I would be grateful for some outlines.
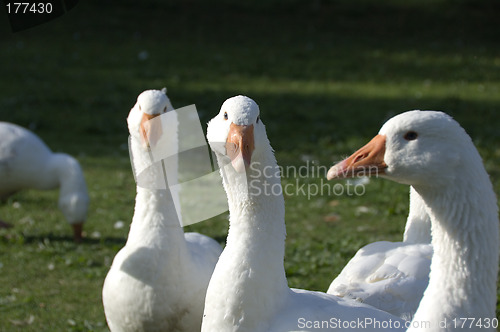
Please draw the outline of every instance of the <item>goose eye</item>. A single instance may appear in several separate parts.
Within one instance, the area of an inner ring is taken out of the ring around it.
[[[142,111],[141,106],[140,104],[139,106],[139,110]]]
[[[167,109],[167,107],[165,107],[163,111],[163,113],[166,113]]]
[[[260,116],[258,116],[256,122],[257,123],[259,123],[260,119]]]
[[[228,115],[226,111],[224,114],[224,119],[227,120],[228,120]]]
[[[418,138],[418,134],[414,131],[410,131],[408,132],[404,135],[404,139],[410,141],[414,140]]]

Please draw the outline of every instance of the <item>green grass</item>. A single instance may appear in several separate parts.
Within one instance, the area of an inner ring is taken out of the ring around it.
[[[225,99],[236,94],[245,94],[257,100],[280,165],[303,166],[308,159],[327,166],[364,144],[390,116],[411,109],[442,109],[455,117],[472,136],[481,153],[496,190],[500,195],[500,60],[498,3],[486,0],[392,1],[275,1],[254,4],[250,1],[146,1],[121,1],[119,7],[108,1],[82,1],[73,11],[50,23],[12,35],[5,20],[0,22],[0,64],[0,119],[32,128],[53,150],[67,152],[78,158],[84,170],[91,198],[85,243],[76,246],[71,240],[71,231],[56,206],[57,192],[26,191],[16,194],[0,206],[0,217],[16,225],[13,229],[0,231],[0,331],[106,331],[100,295],[102,284],[113,257],[125,242],[134,207],[135,187],[128,158],[126,117],[140,91],[167,86],[174,107],[196,104],[204,125],[218,110]],[[286,197],[287,233],[285,265],[290,286],[324,291],[354,253],[364,244],[379,240],[401,240],[408,207],[408,187],[375,178],[367,186],[364,196],[320,195],[310,198],[290,194]],[[188,227],[188,231],[200,231],[224,243],[227,232],[227,215]],[[300,179],[301,183],[321,184],[321,179]],[[124,220],[126,227],[114,229],[115,222]],[[360,213],[359,206],[368,207],[367,213]],[[296,183],[292,177],[282,183]]]

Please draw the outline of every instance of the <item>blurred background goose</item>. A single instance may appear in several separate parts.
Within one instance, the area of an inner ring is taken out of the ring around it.
[[[75,158],[63,153],[53,153],[39,137],[27,129],[11,123],[0,122],[0,199],[5,199],[17,191],[29,189],[49,190],[59,188],[59,195],[58,206],[73,229],[73,235],[76,242],[81,241],[83,224],[86,220],[89,203],[89,198],[83,173],[79,163]],[[7,222],[0,222],[0,227],[8,227]]]

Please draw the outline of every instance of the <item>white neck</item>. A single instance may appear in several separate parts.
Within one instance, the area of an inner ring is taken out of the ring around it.
[[[206,311],[211,320],[204,322],[204,331],[213,321],[219,329],[225,323],[227,328],[237,325],[244,330],[254,331],[263,329],[257,325],[274,315],[271,308],[278,308],[289,290],[286,279],[284,267],[284,244],[286,233],[284,218],[284,200],[281,192],[280,173],[269,145],[269,153],[252,159],[261,161],[259,163],[253,162],[246,175],[242,176],[234,171],[230,165],[224,168],[219,159],[224,186],[228,196],[230,217],[230,226],[226,246],[217,264],[207,294]],[[248,192],[243,190],[248,184]],[[208,308],[223,308],[212,310]]]
[[[54,153],[47,166],[49,170],[49,174],[52,174],[52,181],[56,182],[60,188],[59,199],[59,206],[69,223],[85,222],[87,211],[89,198],[83,172],[77,160],[69,155],[61,153]]]
[[[498,225],[498,210],[493,189],[479,156],[476,151],[475,163],[462,162],[460,176],[450,185],[441,188],[420,186],[415,188],[425,202],[432,224],[432,243],[434,250],[428,287],[414,317],[414,321],[431,321],[435,331],[453,330],[450,326],[446,329],[438,325],[446,320],[450,324],[452,319],[469,318],[495,318],[496,286],[498,267],[499,232]]]
[[[403,241],[407,243],[431,243],[431,221],[429,216],[425,208],[425,203],[419,193],[412,187],[410,187],[410,200],[409,213],[406,224],[404,234]]]
[[[152,185],[148,188],[145,188],[140,185],[137,186],[136,203],[130,231],[127,242],[128,247],[136,245],[144,246],[153,245],[157,247],[166,247],[171,248],[167,253],[174,255],[180,251],[187,250],[183,230],[180,225],[171,192],[167,189],[155,189],[158,179],[164,179],[164,185],[166,186],[165,172],[161,163],[157,163],[147,168],[143,165],[148,165],[149,152],[136,139],[132,137],[130,142],[132,156],[131,161],[135,169],[142,170],[138,176],[142,185]]]

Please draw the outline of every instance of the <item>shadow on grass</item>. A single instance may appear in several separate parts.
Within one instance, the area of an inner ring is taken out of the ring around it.
[[[71,236],[63,236],[48,234],[43,235],[32,235],[24,236],[24,244],[43,243],[51,242],[56,243],[65,243],[65,244],[78,246],[79,245],[112,245],[110,246],[119,245],[124,246],[126,242],[126,238],[120,237],[114,237],[92,238],[87,237],[83,238],[82,243],[75,243]],[[225,243],[228,236],[214,236],[213,239],[219,243]]]
[[[49,234],[42,235],[32,235],[24,236],[24,244],[43,243],[51,242],[54,243],[64,243],[69,245],[73,245],[77,246],[82,245],[96,245],[100,244],[105,245],[124,245],[126,241],[126,238],[120,237],[112,237],[94,238],[84,237],[81,243],[76,243],[71,236],[64,236]]]

